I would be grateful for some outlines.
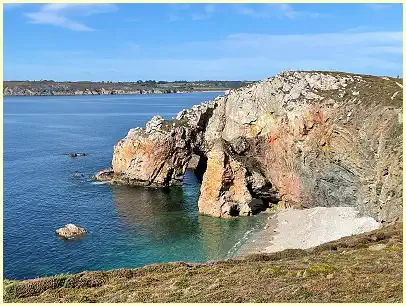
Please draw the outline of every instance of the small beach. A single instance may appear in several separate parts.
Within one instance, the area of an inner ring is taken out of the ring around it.
[[[271,253],[281,251],[287,249],[307,249],[331,241],[344,237],[359,234],[377,229],[382,225],[370,217],[365,217],[359,216],[358,212],[352,207],[316,207],[314,208],[300,210],[296,209],[289,209],[272,214],[267,217],[263,229],[255,232],[249,237],[235,253],[234,256],[242,256],[254,253]]]

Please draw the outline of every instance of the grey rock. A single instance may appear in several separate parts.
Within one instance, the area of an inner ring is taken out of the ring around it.
[[[91,177],[95,180],[100,181],[111,181],[114,177],[114,172],[112,168],[105,168],[107,169],[103,169],[96,173],[95,176]]]
[[[230,144],[233,150],[236,154],[242,154],[248,150],[249,149],[249,145],[245,138],[243,137],[239,137],[234,139],[230,142]]]

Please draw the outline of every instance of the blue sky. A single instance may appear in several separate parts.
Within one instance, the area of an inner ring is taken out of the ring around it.
[[[234,80],[258,80],[274,75],[283,70],[332,70],[392,76],[402,75],[402,4],[41,4],[10,4],[4,6],[4,80],[31,80],[48,79],[59,80],[128,81],[142,79],[169,80],[198,80],[211,79]]]

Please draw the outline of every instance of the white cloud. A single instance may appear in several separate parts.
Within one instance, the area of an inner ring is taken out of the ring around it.
[[[229,35],[220,40],[202,41],[197,41],[179,44],[168,45],[156,50],[149,50],[148,56],[160,57],[183,58],[234,57],[268,57],[282,60],[286,59],[290,60],[305,59],[328,59],[341,56],[341,58],[347,57],[349,62],[354,55],[374,54],[374,56],[390,56],[398,54],[402,47],[402,32],[339,32],[337,33],[288,34],[270,34],[238,33]]]
[[[386,10],[387,9],[392,7],[394,5],[390,4],[385,3],[387,4],[380,3],[382,4],[374,3],[370,3],[372,4],[366,4],[366,6],[373,10],[378,11]]]
[[[192,14],[192,20],[199,20],[210,19],[213,15],[215,11],[215,5],[213,4],[208,4],[204,6],[202,12],[197,12]]]
[[[53,54],[42,52],[35,53],[36,63],[44,63],[35,69],[31,61],[25,62],[15,57],[9,59],[15,62],[5,61],[5,79],[28,79],[39,78],[52,79],[61,78],[69,80],[89,78],[81,71],[92,71],[94,76],[112,80],[163,79],[171,80],[178,79],[262,79],[275,74],[282,70],[330,70],[369,74],[390,75],[402,75],[402,31],[397,32],[351,32],[304,34],[270,34],[238,33],[230,35],[218,40],[198,41],[187,43],[162,45],[158,48],[154,46],[144,45],[140,49],[137,42],[128,41],[126,45],[118,47],[109,54],[101,55],[96,48],[86,53],[70,52]],[[44,75],[38,75],[39,71],[43,71]]]
[[[250,5],[238,4],[234,5],[236,13],[243,15],[250,16],[254,18],[287,18],[292,20],[301,17],[308,17],[313,18],[324,17],[325,15],[315,12],[297,10],[290,4],[283,3],[281,4],[260,4]]]
[[[287,4],[283,3],[285,4],[277,4],[277,7],[281,14],[286,17],[290,19],[295,19],[299,14],[299,12],[293,9],[293,8],[291,5]]]
[[[131,51],[136,51],[141,49],[141,45],[130,41],[130,42],[127,43],[128,46]]]
[[[29,18],[30,22],[36,24],[46,24],[69,29],[75,31],[94,31],[94,29],[79,21],[72,19],[74,18],[91,16],[97,14],[114,12],[117,11],[117,7],[112,4],[44,4],[37,12],[27,13],[24,15]]]
[[[266,49],[268,47],[275,45],[279,46],[287,44],[301,46],[310,45],[314,48],[319,47],[337,46],[340,45],[345,46],[352,45],[356,47],[364,45],[378,45],[384,43],[401,45],[402,41],[402,32],[366,32],[344,33],[326,33],[304,34],[286,34],[282,35],[274,34],[263,34],[241,33],[228,35],[224,41],[227,45],[231,43],[235,48],[236,45],[255,46]]]
[[[360,25],[362,26],[358,26],[350,28],[344,30],[344,32],[350,33],[363,32],[373,31],[373,27],[364,25]]]
[[[402,46],[376,46],[374,47],[368,47],[361,51],[364,53],[367,54],[394,54],[401,55],[403,54],[403,50]]]
[[[168,15],[170,21],[176,21],[184,19],[190,19],[196,21],[200,20],[204,20],[212,18],[216,12],[216,4],[195,5],[197,4],[171,4]]]
[[[5,10],[9,10],[21,7],[24,4],[12,3],[5,3],[4,2],[3,7]]]
[[[169,20],[172,21],[176,21],[180,20],[182,15],[186,14],[186,13],[190,8],[190,4],[171,4],[169,7],[169,14],[168,12]]]

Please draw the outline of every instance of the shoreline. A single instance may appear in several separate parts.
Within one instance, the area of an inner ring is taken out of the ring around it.
[[[198,93],[217,93],[215,92],[223,93],[230,89],[225,89],[223,90],[204,90],[188,91],[184,92],[158,93],[147,93],[143,94],[137,93],[131,93],[109,94],[85,94],[87,93],[79,94],[59,94],[53,95],[49,94],[27,95],[4,95],[3,93],[3,99],[6,97],[60,97],[82,96],[135,96],[156,95],[162,95],[177,94]]]
[[[317,207],[308,209],[288,209],[279,211],[267,217],[263,229],[257,231],[247,239],[233,257],[238,257],[256,254],[266,253],[266,254],[278,252],[288,249],[310,249],[318,246],[341,238],[364,233],[381,228],[381,224],[371,217],[360,216],[358,212],[352,207]]]

